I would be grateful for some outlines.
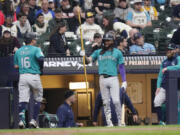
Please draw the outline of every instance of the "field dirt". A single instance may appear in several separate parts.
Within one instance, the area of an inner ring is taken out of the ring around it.
[[[75,128],[59,129],[61,128],[57,129],[39,129],[35,130],[37,129],[30,130],[32,129],[16,130],[0,131],[0,135],[73,135],[75,133],[90,133],[105,132],[113,132],[132,131],[150,131],[154,130],[152,131],[158,130],[156,131],[162,130],[169,131],[180,130],[180,127],[165,127],[167,126],[161,127],[150,127],[146,126],[148,127],[125,127],[105,128],[101,127],[91,128]]]

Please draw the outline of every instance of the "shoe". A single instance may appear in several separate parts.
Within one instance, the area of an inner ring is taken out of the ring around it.
[[[105,127],[113,127],[114,126],[112,122],[110,120],[108,123],[107,121],[107,126]]]
[[[20,129],[24,129],[26,124],[25,125],[25,120],[23,123],[23,120],[20,120],[18,124],[18,125]]]
[[[115,125],[112,124],[110,124],[105,127],[113,127]]]
[[[121,123],[116,126],[121,127],[125,127],[127,125],[123,124],[121,124]]]
[[[32,128],[39,128],[37,123],[33,118],[29,123],[29,127]]]
[[[161,122],[160,120],[159,125],[166,125],[166,123],[162,121]]]

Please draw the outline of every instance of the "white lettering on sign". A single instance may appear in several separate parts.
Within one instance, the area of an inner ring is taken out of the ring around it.
[[[77,67],[77,69],[83,68],[83,63],[79,63],[78,61],[60,61],[62,62],[58,61],[48,61],[50,62],[45,61],[44,64],[45,69],[47,66],[47,68],[56,67]],[[92,68],[93,64],[91,63],[85,66],[91,66]]]

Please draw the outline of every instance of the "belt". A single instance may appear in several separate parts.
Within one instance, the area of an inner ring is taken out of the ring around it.
[[[113,77],[111,76],[113,75],[101,74],[101,75],[105,78]]]

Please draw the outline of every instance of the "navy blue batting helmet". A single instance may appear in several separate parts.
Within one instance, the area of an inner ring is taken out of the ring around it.
[[[114,40],[114,37],[112,33],[108,32],[109,33],[104,34],[103,38],[104,42],[106,40]]]

